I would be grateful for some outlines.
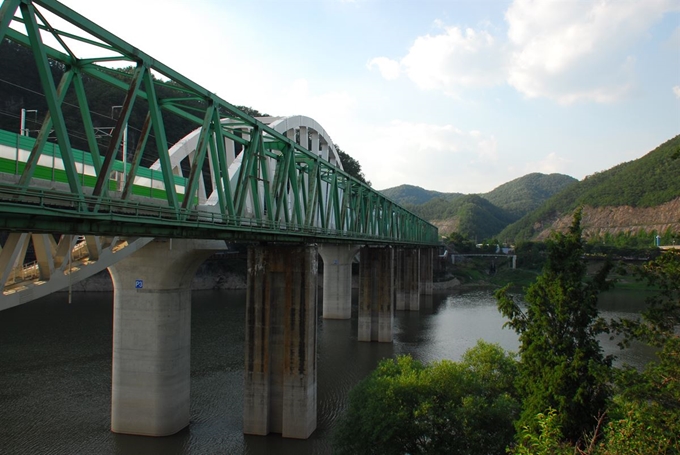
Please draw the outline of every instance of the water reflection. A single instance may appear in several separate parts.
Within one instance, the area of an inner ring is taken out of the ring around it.
[[[110,433],[112,295],[107,293],[76,294],[70,306],[65,294],[58,294],[0,313],[0,451],[4,454],[40,453],[45,454],[81,453],[152,454],[226,453],[269,454],[329,454],[331,430],[346,405],[349,390],[372,370],[381,359],[407,353],[424,362],[445,359],[458,360],[479,338],[499,343],[506,349],[517,350],[517,338],[514,332],[502,328],[504,321],[498,312],[491,292],[483,291],[438,293],[432,296],[421,296],[420,312],[400,311],[394,314],[394,343],[358,343],[355,295],[352,320],[318,320],[318,428],[308,441],[284,439],[275,435],[264,437],[242,435],[245,291],[202,291],[193,294],[191,364],[191,426],[175,435],[160,439]],[[640,311],[644,295],[631,299],[631,293],[608,293],[603,297],[601,307],[605,317],[633,316]],[[642,366],[653,353],[641,345],[622,353],[609,339],[602,339],[605,351],[619,355],[620,361]]]
[[[497,310],[492,296],[489,291],[458,292],[432,295],[432,312],[409,313],[399,314],[396,323],[396,340],[399,353],[407,353],[420,360],[427,362],[443,359],[458,361],[467,349],[475,345],[478,339],[482,338],[488,341],[501,344],[505,349],[517,350],[517,335],[509,329],[503,329],[504,320]]]
[[[636,319],[645,307],[645,300],[651,294],[647,291],[643,290],[615,290],[601,294],[598,307],[600,311],[601,316],[607,320],[627,318],[628,319]],[[618,345],[620,338],[602,334],[599,338],[600,343],[606,353],[615,356],[614,365],[620,367],[627,364],[641,369],[650,359],[655,359],[656,349],[650,347],[638,342],[632,342],[630,348],[621,350]]]

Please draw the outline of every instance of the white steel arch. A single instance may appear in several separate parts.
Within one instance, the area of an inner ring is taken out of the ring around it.
[[[298,115],[299,116],[257,118],[262,122],[291,139],[298,137],[298,143],[337,167],[344,170],[339,156],[330,136],[321,125],[312,118]],[[304,131],[308,132],[310,141],[308,146],[300,142],[299,138],[304,136]],[[271,120],[268,124],[267,120]]]
[[[329,134],[318,122],[308,116],[296,115],[283,117],[257,117],[256,119],[337,167],[343,170],[342,162]],[[169,150],[171,166],[174,174],[185,177],[181,163],[187,158],[192,165],[196,153],[202,128],[197,128],[173,145]],[[235,191],[243,155],[240,152],[239,145],[225,136],[224,141],[231,191]],[[209,185],[204,176],[199,180],[199,187],[198,202],[202,209],[212,210],[216,211],[218,198],[215,188],[214,173],[210,172],[211,181]],[[220,122],[224,125],[229,125],[244,138],[248,138],[252,129],[251,125],[241,124],[232,118],[223,118]],[[246,215],[254,217],[252,195],[246,204]],[[274,174],[276,161],[268,158],[269,176]],[[321,191],[326,203],[328,198],[329,189],[327,185]],[[160,170],[162,164],[158,160],[149,167],[154,170]],[[209,164],[212,170],[212,158],[208,155]],[[212,187],[211,195],[206,191],[207,187]],[[264,195],[264,191],[260,191],[259,195]],[[260,187],[266,182],[259,182]],[[331,220],[331,224],[335,224],[335,220]]]

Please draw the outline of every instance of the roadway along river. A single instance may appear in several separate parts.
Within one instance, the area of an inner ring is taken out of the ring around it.
[[[112,295],[108,293],[75,293],[72,305],[68,304],[66,293],[52,295],[32,303],[0,312],[0,454],[211,454],[219,453],[274,454],[329,454],[331,429],[346,404],[348,391],[375,367],[379,359],[407,353],[423,361],[442,359],[459,360],[463,352],[481,338],[514,351],[518,346],[515,333],[501,328],[504,321],[497,311],[491,291],[454,291],[423,298],[420,312],[396,312],[394,344],[360,343],[356,342],[357,324],[355,307],[352,321],[318,320],[318,428],[308,441],[285,440],[275,435],[264,437],[242,435],[242,411],[245,291],[200,291],[193,294],[192,329],[191,426],[175,435],[161,439],[112,434],[109,429],[112,329]],[[601,306],[605,317],[633,315],[642,308],[640,294],[615,292],[605,295]],[[604,350],[620,355],[620,360],[640,366],[653,356],[651,351],[639,346],[622,353],[607,339]]]

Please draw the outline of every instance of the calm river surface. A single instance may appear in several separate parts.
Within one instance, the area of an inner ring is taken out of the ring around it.
[[[421,312],[396,312],[394,322],[394,344],[357,343],[356,306],[351,321],[318,320],[318,428],[307,441],[288,440],[272,435],[264,437],[242,435],[242,412],[245,291],[194,291],[192,305],[191,426],[173,436],[160,438],[119,435],[110,432],[110,399],[112,332],[112,293],[75,293],[71,305],[63,292],[0,313],[0,454],[233,454],[330,454],[330,437],[333,426],[347,402],[348,391],[384,358],[406,353],[424,361],[444,359],[459,360],[463,352],[482,338],[511,350],[518,347],[516,333],[502,328],[504,321],[497,311],[491,291],[454,291],[421,297]],[[601,307],[604,317],[633,316],[641,309],[643,295],[612,291],[603,297]],[[640,366],[652,357],[652,352],[639,346],[622,352],[606,339],[603,344],[607,352],[618,354],[620,361]]]

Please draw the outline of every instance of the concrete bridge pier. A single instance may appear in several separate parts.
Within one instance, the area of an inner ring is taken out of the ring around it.
[[[244,407],[244,434],[265,435],[271,432],[281,433],[283,437],[307,439],[317,427],[317,409],[316,319],[317,309],[317,248],[308,246],[251,246],[248,251],[248,264],[246,316]]]
[[[395,270],[396,302],[396,310],[419,311],[420,305],[420,250],[415,248],[398,248],[395,252],[395,256],[397,257]]]
[[[112,278],[114,290],[111,430],[116,433],[152,436],[164,436],[174,434],[188,425],[190,417],[190,376],[191,282],[198,267],[211,254],[226,247],[223,241],[210,241],[169,239],[153,241],[127,258],[108,268]]]
[[[323,244],[318,247],[319,253],[323,261],[324,266],[323,271],[323,319],[351,319],[351,312],[352,272],[352,261],[360,247],[353,245],[343,245]]]
[[[433,283],[434,257],[434,248],[420,248],[420,292],[425,295],[433,295]]]
[[[358,341],[367,341],[392,342],[393,328],[394,276],[394,250],[390,247],[365,247],[360,248],[360,286],[358,324]]]

